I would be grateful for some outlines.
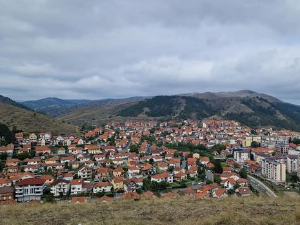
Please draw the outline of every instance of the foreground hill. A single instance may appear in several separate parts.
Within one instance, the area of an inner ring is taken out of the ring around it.
[[[57,98],[46,98],[44,99],[30,101],[26,101],[19,104],[21,104],[35,111],[44,113],[48,115],[53,117],[57,117],[57,116],[69,113],[71,110],[82,104],[85,104],[91,101],[87,100],[65,100]]]
[[[236,92],[208,93],[197,93],[169,96],[160,96],[145,98],[136,98],[120,100],[108,100],[100,103],[94,102],[82,106],[70,111],[67,115],[63,115],[59,118],[80,126],[84,123],[97,125],[114,120],[122,121],[132,119],[196,119],[201,120],[206,118],[215,117],[235,120],[240,122],[245,125],[252,127],[269,126],[300,131],[300,107],[295,105],[283,102],[271,96],[250,91],[240,91]]]
[[[52,118],[46,115],[32,111],[23,106],[21,106],[17,103],[11,100],[5,102],[0,100],[0,122],[6,125],[10,128],[16,127],[17,129],[22,130],[28,132],[40,132],[49,131],[55,134],[68,134],[77,132],[77,127],[73,125]],[[8,99],[0,95],[0,99]]]
[[[204,224],[210,225],[217,224],[227,225],[286,224],[299,224],[300,220],[300,202],[295,199],[285,198],[261,198],[255,197],[251,198],[233,198],[221,199],[198,200],[188,199],[167,199],[147,200],[135,202],[90,203],[82,205],[77,204],[56,204],[30,205],[26,204],[13,206],[0,207],[1,223],[6,225],[25,224],[46,224],[50,225],[59,224],[126,224],[168,224],[177,225]]]

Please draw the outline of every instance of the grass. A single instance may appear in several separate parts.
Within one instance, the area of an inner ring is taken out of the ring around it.
[[[22,130],[26,132],[51,132],[54,134],[58,134],[62,133],[67,134],[75,134],[78,132],[78,128],[75,126],[56,119],[54,119],[46,115],[21,108],[6,104],[0,103],[0,123],[6,124],[11,130],[14,126],[18,129]]]
[[[62,204],[26,205],[21,205],[0,207],[1,224],[7,225],[24,224],[45,224],[49,225],[60,224],[134,224],[156,224],[160,225],[167,224],[184,224],[224,225],[263,224],[300,224],[300,202],[290,198],[265,198],[261,197],[241,198],[233,198],[219,199],[196,200],[189,198],[144,200],[136,202],[128,201],[125,202],[121,201],[109,203],[92,203],[81,205],[62,203]]]

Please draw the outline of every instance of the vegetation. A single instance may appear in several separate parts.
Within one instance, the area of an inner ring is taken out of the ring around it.
[[[5,124],[1,124],[0,122],[0,138],[3,137],[5,138],[3,139],[5,140],[1,141],[0,146],[2,145],[6,145],[10,143],[13,143],[15,140],[14,134]]]
[[[239,172],[239,174],[241,177],[242,178],[247,179],[247,173],[245,169],[246,168],[242,168]]]
[[[77,131],[77,127],[73,125],[57,120],[43,114],[38,113],[22,108],[17,107],[12,105],[0,103],[0,123],[7,125],[11,129],[15,127],[26,132],[38,132],[38,131],[42,132],[49,131],[53,133],[53,134],[57,134],[61,133],[68,134],[73,133],[74,135]]]
[[[125,224],[147,224],[159,224],[186,225],[190,224],[217,225],[217,224],[228,225],[279,224],[299,224],[300,220],[300,202],[292,198],[272,198],[253,197],[249,198],[231,198],[221,199],[195,200],[188,198],[143,200],[135,202],[131,201],[119,201],[108,203],[69,204],[65,203],[59,204],[45,204],[41,205],[35,204],[23,204],[12,206],[1,207],[0,213],[1,219],[1,223],[6,225],[25,224],[37,225],[42,223],[51,225],[58,224]]]

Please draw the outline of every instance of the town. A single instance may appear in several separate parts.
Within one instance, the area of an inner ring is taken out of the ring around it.
[[[113,122],[101,127],[95,127],[83,128],[81,134],[73,135],[53,135],[49,133],[32,133],[16,132],[14,143],[7,143],[5,139],[1,137],[0,158],[0,201],[1,205],[24,203],[67,202],[77,203],[96,202],[103,202],[157,198],[179,198],[183,196],[195,199],[236,197],[247,197],[253,195],[275,196],[279,194],[273,190],[282,189],[299,191],[298,182],[300,174],[300,133],[286,130],[275,130],[270,127],[254,129],[244,126],[235,121],[210,119],[202,121],[187,120],[177,121],[139,121]]]

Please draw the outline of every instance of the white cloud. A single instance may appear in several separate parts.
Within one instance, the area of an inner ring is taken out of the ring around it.
[[[85,1],[77,0],[36,0],[28,2],[20,0],[0,1],[0,84],[1,94],[20,100],[41,98],[51,96],[66,98],[89,98],[94,99],[110,97],[125,97],[143,95],[172,94],[189,92],[222,91],[248,89],[267,93],[291,102],[299,103],[300,91],[300,56],[299,38],[300,34],[300,2],[296,0],[254,0],[250,1],[238,0],[219,1],[203,0],[165,0],[142,1],[96,0]]]

